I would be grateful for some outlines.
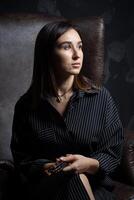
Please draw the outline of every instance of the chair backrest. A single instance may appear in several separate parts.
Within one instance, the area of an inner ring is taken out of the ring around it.
[[[54,20],[61,20],[61,18],[53,17],[50,18],[40,14],[1,14],[0,17],[0,159],[12,159],[10,148],[10,143],[12,128],[12,122],[13,118],[14,106],[19,97],[27,90],[31,82],[33,64],[34,48],[35,41],[37,34],[43,25]],[[82,33],[84,39],[85,37],[86,51],[86,62],[85,62],[87,66],[94,65],[94,69],[96,69],[96,74],[98,73],[101,77],[101,73],[103,66],[103,20],[100,18],[93,17],[88,19],[80,19],[73,21],[82,28]],[[88,68],[89,67],[85,68],[85,73],[88,74]],[[98,66],[98,61],[99,63],[99,69]]]

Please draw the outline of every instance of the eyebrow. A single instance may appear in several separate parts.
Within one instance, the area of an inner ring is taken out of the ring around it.
[[[70,41],[63,41],[65,42],[57,43],[58,46],[68,43],[68,44],[72,44],[72,42]],[[78,44],[82,44],[82,41],[79,41]]]

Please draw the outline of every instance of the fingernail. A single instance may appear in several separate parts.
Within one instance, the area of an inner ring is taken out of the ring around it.
[[[65,167],[66,168],[63,168],[64,173],[65,172],[69,170]]]
[[[66,159],[64,157],[60,157],[60,159],[64,161]]]

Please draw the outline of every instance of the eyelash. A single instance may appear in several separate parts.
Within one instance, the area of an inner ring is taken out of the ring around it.
[[[84,47],[81,45],[78,47],[81,49]]]
[[[67,50],[71,48],[71,46],[70,45],[66,45],[62,47],[64,48],[63,49]],[[79,45],[79,49],[82,49],[82,45]]]
[[[68,49],[70,48],[70,45],[66,45],[62,47],[64,48],[63,49],[67,50]]]

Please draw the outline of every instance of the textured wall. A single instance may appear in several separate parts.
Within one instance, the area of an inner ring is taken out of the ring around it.
[[[0,15],[0,159],[11,158],[10,143],[11,136],[12,130],[12,125],[14,109],[15,104],[21,95],[23,95],[30,85],[31,81],[33,68],[34,50],[35,41],[37,34],[45,22],[49,22],[50,19],[41,15],[33,15],[27,14],[17,15],[7,14],[5,15]]]
[[[123,122],[123,126],[131,130],[134,130],[134,60],[134,8],[131,1],[111,0],[70,0],[72,1],[64,0],[28,0],[30,1],[22,0],[24,1],[18,0],[0,0],[0,12],[22,12],[29,13],[34,12],[41,13],[41,12],[49,16],[62,16],[68,18],[74,18],[87,17],[93,15],[100,15],[104,17],[105,25],[105,86],[109,89],[117,104],[122,122]],[[7,135],[10,131],[11,126],[11,120],[13,112],[13,108],[10,106],[12,105],[9,99],[14,103],[22,92],[24,91],[20,90],[22,84],[24,89],[26,89],[30,82],[31,74],[31,66],[27,66],[27,63],[25,63],[25,58],[19,57],[20,55],[23,56],[22,50],[23,51],[28,49],[28,38],[24,36],[23,40],[19,38],[19,33],[14,29],[14,35],[10,35],[10,29],[14,28],[9,26],[7,30],[5,28],[5,34],[5,39],[7,33],[9,34],[12,41],[12,45],[8,46],[10,54],[5,54],[4,49],[0,57],[0,131],[5,133],[5,135],[1,134],[0,138],[3,142],[3,146],[9,146],[10,140],[6,140]],[[3,69],[2,60],[3,54],[6,56],[8,64],[8,58],[13,57],[10,70],[6,64]],[[17,56],[12,50],[14,43],[14,36],[16,37],[17,41],[19,41],[16,47],[18,52]],[[22,78],[19,83],[16,83],[18,73],[22,73]],[[13,68],[14,61],[18,60],[18,68]],[[0,38],[0,44],[5,45],[7,41]],[[23,65],[26,64],[27,68],[21,68],[20,60],[24,62]],[[11,94],[9,88],[7,87],[8,83],[13,89],[14,93]],[[9,153],[9,149],[7,149],[8,152],[3,152],[4,156],[7,153],[10,157]],[[10,123],[6,130],[5,129],[8,120]],[[4,149],[0,145],[0,153]],[[30,58],[33,52],[28,52]],[[28,62],[32,64],[32,59]],[[3,45],[0,45],[1,49]]]
[[[3,20],[0,16],[0,141],[1,139],[0,148],[0,154],[1,159],[5,157],[6,154],[10,159],[10,153],[9,149],[11,132],[12,122],[14,107],[15,103],[20,96],[25,92],[31,81],[32,70],[33,60],[33,53],[35,36],[40,28],[34,27],[31,19],[31,23],[24,23],[19,20],[14,21],[14,24],[10,19]]]

